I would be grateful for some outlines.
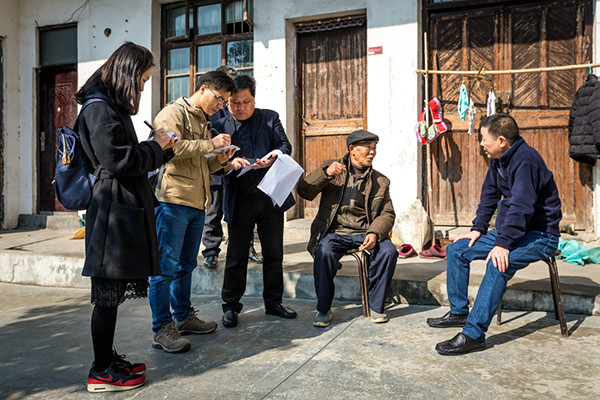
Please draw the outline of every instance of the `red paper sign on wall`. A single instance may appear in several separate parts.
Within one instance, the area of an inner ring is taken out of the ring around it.
[[[369,47],[368,50],[368,55],[373,55],[382,54],[383,50],[382,51],[382,46],[378,46],[376,47]]]

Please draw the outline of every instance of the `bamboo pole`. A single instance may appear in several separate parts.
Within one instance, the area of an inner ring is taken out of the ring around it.
[[[435,226],[433,222],[433,212],[432,203],[433,199],[432,182],[433,178],[432,174],[431,155],[431,145],[429,142],[426,146],[426,153],[427,161],[426,159],[427,173],[427,212],[431,221],[431,239],[432,241],[431,246],[435,245]],[[428,101],[429,97],[428,78],[427,72],[424,73],[425,82],[425,97],[424,102],[426,127],[429,127],[429,110]],[[428,71],[428,52],[427,31],[424,34],[424,58],[425,72]]]
[[[425,69],[417,69],[416,72],[427,76],[428,74],[447,75],[455,75],[474,76],[479,75],[483,76],[488,75],[496,75],[517,74],[534,73],[558,71],[572,70],[579,69],[600,67],[600,63],[596,63],[594,64],[581,64],[561,66],[551,67],[546,67],[522,69],[495,70],[471,71],[459,71],[437,70],[429,70],[426,64]]]

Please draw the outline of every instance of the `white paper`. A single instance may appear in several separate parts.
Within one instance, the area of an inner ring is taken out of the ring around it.
[[[237,177],[239,177],[243,175],[247,172],[251,170],[252,168],[256,163],[257,162],[251,162],[248,166],[241,168],[239,173],[238,173]],[[262,158],[260,159],[264,162],[266,162],[269,157],[274,154],[278,156],[278,157],[284,154],[279,150],[277,149],[270,152]]]
[[[258,188],[270,197],[275,205],[282,206],[294,187],[304,170],[293,158],[286,154],[282,154],[280,150],[276,150],[263,157],[264,160],[274,153],[279,155],[259,184]]]
[[[238,146],[234,145],[230,145],[228,146],[227,146],[215,149],[210,153],[203,155],[207,158],[211,158],[215,157],[218,153],[221,153],[228,150],[233,149],[237,152],[240,148]]]

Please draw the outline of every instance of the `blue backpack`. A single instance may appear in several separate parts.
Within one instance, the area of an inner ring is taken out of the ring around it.
[[[92,196],[92,188],[97,179],[101,166],[99,165],[93,173],[90,173],[86,165],[86,159],[79,134],[74,130],[62,124],[57,130],[56,172],[52,184],[58,200],[66,209],[73,210],[84,210],[88,208],[91,202]],[[88,104],[96,102],[102,102],[108,104],[108,102],[99,98],[93,98],[84,102],[77,118],[75,125],[77,129],[79,118]]]

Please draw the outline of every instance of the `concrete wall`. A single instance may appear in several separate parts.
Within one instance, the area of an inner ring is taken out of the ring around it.
[[[368,129],[378,134],[381,140],[374,166],[386,175],[395,177],[391,187],[392,200],[398,210],[417,200],[420,187],[418,156],[419,149],[413,131],[416,118],[418,76],[415,72],[420,42],[418,1],[381,0],[376,2],[365,0],[344,0],[325,2],[318,0],[255,0],[254,75],[257,81],[257,103],[262,107],[277,110],[280,114],[290,141],[296,143],[295,120],[294,60],[293,55],[294,32],[293,24],[297,22],[364,13],[367,17],[367,47],[383,46],[383,54],[367,56],[367,77]]]
[[[21,132],[19,124],[20,107],[19,100],[19,65],[18,50],[19,42],[18,22],[19,4],[18,0],[0,0],[0,8],[2,15],[0,26],[0,35],[3,39],[4,73],[4,100],[4,109],[0,110],[3,114],[4,125],[1,130],[4,135],[4,159],[5,163],[3,167],[4,179],[4,200],[5,226],[15,226],[20,208],[19,167],[21,157],[19,153]]]

